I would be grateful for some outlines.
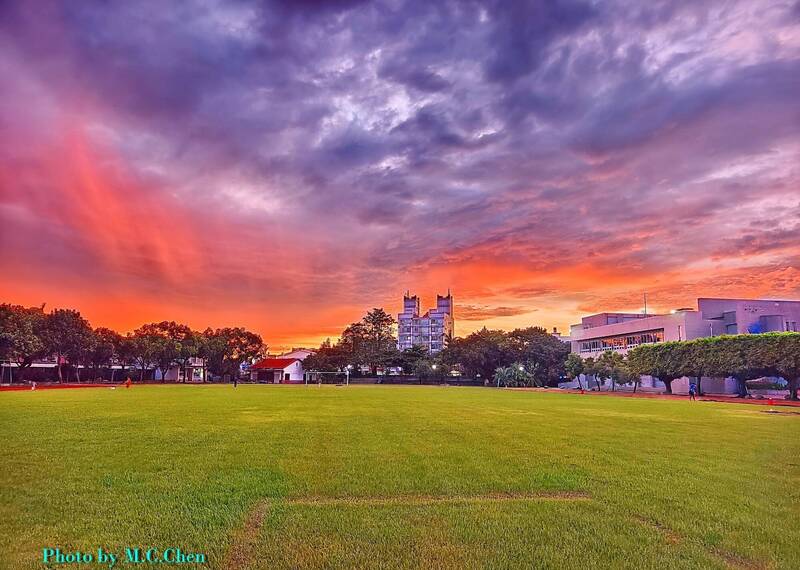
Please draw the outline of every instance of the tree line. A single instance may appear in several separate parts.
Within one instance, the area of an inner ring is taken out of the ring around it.
[[[674,380],[685,376],[697,378],[698,387],[702,392],[701,377],[731,377],[737,380],[739,395],[747,395],[747,381],[763,377],[780,377],[787,381],[791,399],[798,400],[797,392],[800,379],[800,333],[785,332],[718,336],[701,338],[689,341],[675,341],[639,346],[628,353],[627,364],[632,373],[655,376],[665,383],[667,392],[671,392],[671,385]]]
[[[775,333],[730,335],[642,345],[630,351],[627,356],[609,350],[598,356],[584,359],[570,351],[569,346],[539,327],[522,328],[508,332],[484,328],[465,337],[452,339],[444,350],[434,355],[429,354],[426,348],[418,346],[402,351],[397,351],[393,328],[395,320],[382,309],[372,309],[362,320],[347,327],[336,344],[328,340],[303,363],[308,370],[342,371],[348,366],[356,371],[364,365],[374,375],[379,367],[398,367],[405,373],[420,376],[444,376],[455,370],[465,375],[503,386],[535,386],[556,385],[563,377],[580,380],[582,374],[591,376],[615,390],[618,385],[632,385],[635,392],[645,374],[663,381],[667,393],[672,393],[672,381],[682,377],[696,378],[697,387],[702,391],[702,377],[731,377],[737,380],[740,395],[747,395],[747,381],[763,377],[782,377],[788,382],[791,397],[796,400],[800,373],[800,333]]]
[[[508,332],[483,328],[463,338],[453,338],[440,353],[430,354],[425,346],[415,346],[402,351],[398,350],[394,330],[395,320],[381,308],[373,308],[359,321],[351,324],[345,329],[336,343],[326,340],[315,353],[304,360],[304,367],[308,370],[332,372],[341,371],[348,367],[356,372],[362,368],[368,369],[370,374],[376,374],[379,368],[399,367],[405,374],[427,377],[447,376],[452,371],[493,383],[496,369],[506,367],[514,371],[514,377],[503,381],[504,385],[543,385],[556,383],[564,372],[563,366],[569,347],[540,327],[531,327]]]
[[[396,347],[393,318],[378,307],[345,329],[336,343],[327,340],[303,362],[306,370],[336,371],[368,369],[374,376],[379,368],[396,367],[408,374],[424,377],[449,375],[451,371],[504,386],[541,386],[557,384],[563,377],[580,379],[582,373],[603,382],[610,381],[612,391],[619,384],[633,384],[635,392],[643,375],[655,377],[665,384],[666,392],[671,393],[674,379],[693,376],[702,392],[701,377],[731,377],[737,380],[740,395],[747,395],[747,381],[763,377],[781,377],[788,382],[791,398],[796,400],[800,376],[800,333],[775,333],[731,335],[640,345],[624,356],[610,350],[595,358],[583,359],[541,327],[528,327],[508,332],[484,328],[462,338],[452,338],[443,351],[432,355],[421,345],[400,352]],[[121,366],[123,375],[132,372],[141,380],[148,369],[159,368],[164,373],[174,366],[186,367],[193,356],[203,359],[205,371],[217,376],[238,374],[241,365],[265,355],[267,347],[259,335],[240,327],[193,330],[188,325],[167,321],[146,324],[125,335],[104,327],[93,328],[76,310],[33,308],[0,303],[0,359],[17,364],[17,381],[24,381],[25,374],[35,361],[56,357],[57,380],[64,381],[67,370],[80,382],[81,369],[94,371],[114,365]]]
[[[580,382],[580,374],[591,375],[603,382],[611,380],[612,391],[619,384],[633,384],[635,390],[643,375],[655,377],[664,383],[666,392],[671,393],[674,380],[684,377],[695,378],[698,389],[702,394],[702,377],[734,378],[737,382],[739,396],[747,396],[747,382],[764,377],[781,377],[787,382],[791,400],[798,400],[797,392],[800,381],[800,333],[786,332],[706,337],[688,341],[674,341],[642,345],[633,349],[625,356],[608,350],[597,358],[582,359],[577,354],[570,354],[565,363],[566,375]]]
[[[145,324],[134,331],[124,335],[105,327],[94,328],[78,311],[70,309],[55,309],[47,313],[43,308],[31,308],[9,304],[0,304],[0,360],[17,364],[17,381],[24,381],[26,372],[35,362],[55,357],[58,382],[66,381],[65,371],[71,372],[77,381],[81,381],[81,370],[91,370],[96,378],[100,369],[112,366],[122,366],[121,375],[132,373],[142,381],[147,370],[158,367],[162,372],[162,379],[168,370],[176,366],[185,368],[193,357],[200,357],[204,363],[204,380],[208,371],[214,375],[238,374],[241,364],[262,356],[267,348],[260,336],[241,327],[207,329],[201,332],[192,330],[189,326],[171,321],[167,321]]]

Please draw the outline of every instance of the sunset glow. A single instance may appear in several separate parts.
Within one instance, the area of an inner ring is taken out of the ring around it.
[[[272,348],[318,345],[375,306],[396,314],[406,290],[419,294],[426,308],[450,288],[454,294],[457,336],[485,326],[506,329],[534,325],[566,329],[590,311],[641,310],[644,291],[654,312],[695,305],[696,297],[800,298],[800,4],[793,2],[531,2],[397,2],[388,7],[358,1],[245,3],[221,0],[180,3],[8,2],[0,6],[0,297],[4,302],[78,308],[92,323],[127,332],[150,320],[178,320],[197,328],[239,325],[258,331]]]

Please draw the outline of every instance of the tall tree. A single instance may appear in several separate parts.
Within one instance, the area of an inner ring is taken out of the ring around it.
[[[89,353],[93,339],[93,331],[87,320],[81,316],[78,311],[70,309],[54,309],[45,319],[42,334],[42,340],[49,354],[53,354],[57,360],[58,381],[63,383],[62,363],[68,362],[77,368]]]
[[[89,356],[89,360],[92,366],[95,377],[97,377],[98,371],[101,367],[109,366],[114,364],[118,357],[117,351],[122,339],[121,335],[115,331],[104,327],[98,327],[93,331],[94,341]]]
[[[226,374],[238,375],[244,362],[251,362],[260,357],[266,352],[267,347],[259,335],[240,327],[230,327],[232,328],[206,329],[203,334],[200,356],[206,359],[208,369],[214,374],[221,376]]]
[[[326,339],[315,353],[310,355],[304,359],[303,364],[304,369],[311,371],[333,372],[342,371],[350,363],[348,360],[349,354],[339,345],[332,345],[330,339]]]
[[[46,316],[42,308],[27,308],[19,305],[4,304],[0,306],[0,358],[16,364],[19,370],[17,380],[24,381],[25,371],[37,360],[47,356],[47,348],[42,339],[42,333]],[[13,372],[11,372],[11,379],[13,382]]]
[[[365,349],[364,356],[365,364],[369,367],[372,374],[376,374],[378,366],[386,366],[396,350],[396,340],[393,329],[395,320],[381,308],[374,308],[363,317],[361,322]]]
[[[161,371],[163,382],[167,373],[174,365],[185,365],[188,358],[195,355],[198,349],[196,334],[188,326],[171,321],[164,321],[156,323],[145,324],[135,331],[134,335],[147,338],[150,345],[152,359]]]
[[[505,332],[497,330],[490,330],[485,327],[463,338],[455,338],[439,355],[442,362],[452,366],[458,366],[467,374],[471,376],[480,376],[486,379],[492,379],[497,368],[505,366],[514,362],[507,349]]]
[[[147,334],[140,330],[138,330],[133,333],[127,335],[123,344],[123,352],[129,356],[129,360],[139,371],[139,381],[143,381],[146,370],[155,365],[158,351],[161,349],[161,339],[153,335]]]
[[[579,376],[585,372],[585,364],[583,359],[577,354],[570,352],[567,356],[564,365],[565,372],[568,378],[578,380],[579,389],[584,390]]]
[[[128,376],[127,366],[135,365],[136,361],[135,360],[134,349],[131,335],[120,335],[116,338],[114,351],[117,363],[121,366],[121,380]],[[112,382],[115,374],[112,368]]]
[[[506,358],[513,362],[521,362],[530,373],[535,375],[538,383],[554,385],[559,381],[564,371],[564,363],[570,351],[569,345],[555,337],[542,327],[530,327],[522,329],[515,329],[506,335],[505,344]]]

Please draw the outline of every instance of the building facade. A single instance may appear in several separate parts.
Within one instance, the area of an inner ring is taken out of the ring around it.
[[[398,339],[397,346],[400,351],[416,346],[423,346],[431,353],[436,353],[442,350],[452,338],[454,333],[453,299],[449,290],[446,296],[437,295],[436,307],[420,315],[420,304],[418,296],[405,293],[403,301],[403,312],[398,314]]]
[[[298,358],[275,358],[269,357],[261,360],[254,364],[249,370],[251,381],[270,383],[301,383],[304,379],[304,370],[302,364],[302,360]]]
[[[679,309],[668,314],[604,313],[584,317],[580,323],[570,327],[571,350],[583,357],[596,356],[607,350],[611,350],[623,353],[641,344],[685,340],[725,334],[739,334],[771,332],[797,331],[800,320],[800,301],[788,301],[700,298],[697,309]]]

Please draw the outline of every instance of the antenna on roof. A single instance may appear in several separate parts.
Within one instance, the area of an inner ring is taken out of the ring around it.
[[[644,295],[644,311],[645,317],[647,314],[647,295],[645,290]]]

